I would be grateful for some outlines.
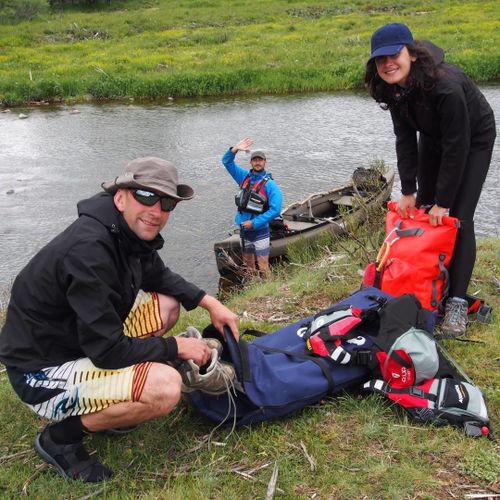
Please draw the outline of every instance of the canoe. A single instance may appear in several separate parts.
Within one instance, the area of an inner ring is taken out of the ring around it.
[[[366,209],[377,204],[384,204],[390,197],[394,180],[394,169],[388,169],[382,176],[377,170],[360,168],[354,171],[351,180],[342,185],[323,192],[313,193],[303,200],[289,205],[282,211],[280,217],[270,224],[270,263],[286,255],[288,245],[301,239],[312,240],[327,231],[339,235],[345,232],[344,217],[348,214],[357,224],[362,223],[366,216]],[[218,270],[221,276],[238,273],[241,269],[242,260],[241,255],[239,230],[236,230],[226,238],[214,244],[214,252]]]

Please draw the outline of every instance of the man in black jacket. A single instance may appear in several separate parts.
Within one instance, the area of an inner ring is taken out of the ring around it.
[[[66,477],[95,483],[110,476],[111,471],[88,454],[82,443],[84,433],[124,428],[170,413],[180,399],[182,379],[172,364],[191,359],[198,366],[204,366],[214,354],[207,341],[187,336],[162,337],[178,320],[181,303],[188,311],[200,305],[209,312],[212,322],[221,332],[225,324],[238,336],[237,316],[217,300],[166,267],[157,253],[164,243],[160,234],[177,202],[193,198],[194,192],[190,186],[178,183],[177,170],[170,162],[153,157],[135,159],[127,165],[125,174],[101,185],[105,191],[77,204],[79,218],[37,253],[17,277],[13,285],[6,321],[0,336],[0,360],[6,367],[12,386],[21,399],[39,415],[53,421],[36,437],[35,450]]]

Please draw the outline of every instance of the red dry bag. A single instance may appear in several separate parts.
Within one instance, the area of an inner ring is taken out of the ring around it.
[[[415,209],[413,218],[402,218],[396,213],[397,202],[391,200],[388,204],[389,210],[386,217],[386,237],[379,252],[376,262],[369,264],[365,271],[363,282],[364,286],[376,286],[395,297],[408,293],[414,294],[425,308],[431,310],[436,310],[447,295],[449,284],[448,267],[453,252],[459,221],[453,217],[443,217],[442,225],[432,226],[429,221],[429,216],[423,208]]]

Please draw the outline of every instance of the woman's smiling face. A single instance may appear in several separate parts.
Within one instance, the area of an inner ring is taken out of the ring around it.
[[[393,55],[387,56],[380,56],[375,58],[375,62],[378,74],[382,80],[391,85],[397,84],[401,87],[405,87],[411,69],[411,65],[416,59],[416,57],[410,54],[406,46],[401,49],[401,51]]]

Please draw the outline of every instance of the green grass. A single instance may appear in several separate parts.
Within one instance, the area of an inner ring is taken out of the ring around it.
[[[92,495],[111,498],[166,498],[170,499],[211,498],[264,498],[275,464],[279,467],[275,498],[312,498],[428,499],[463,498],[465,494],[498,492],[500,468],[498,444],[484,439],[471,439],[455,428],[424,426],[411,421],[404,412],[378,397],[352,394],[326,400],[282,419],[235,430],[218,429],[208,438],[213,426],[182,403],[170,416],[141,425],[135,433],[117,439],[94,434],[87,439],[87,447],[115,471],[113,478],[104,484],[88,485],[66,481],[44,465],[31,448],[35,433],[46,424],[26,408],[13,393],[5,373],[0,373],[0,496],[11,499],[26,494],[34,498],[88,498]],[[320,239],[307,251],[294,253],[299,257],[275,270],[270,281],[255,281],[233,295],[228,304],[241,318],[240,327],[271,331],[321,309],[347,295],[359,286],[360,272],[378,244],[379,226],[374,218],[370,231],[372,243],[360,232],[356,233],[362,245],[351,239]],[[489,324],[472,323],[468,331],[471,342],[446,341],[446,346],[486,396],[493,430],[500,426],[499,314],[500,304],[497,273],[500,266],[500,239],[479,239],[478,259],[468,292],[477,293],[494,307],[493,323]],[[182,331],[189,324],[202,328],[210,321],[204,310],[196,310],[183,315],[174,332]],[[316,465],[313,471],[307,455],[313,458]]]
[[[272,2],[268,0],[228,2],[220,0],[202,1],[157,0],[149,2],[112,2],[112,7],[94,11],[71,9],[44,15],[18,24],[0,24],[0,100],[5,106],[33,101],[71,99],[112,99],[129,97],[148,99],[253,93],[279,93],[360,88],[371,34],[379,26],[390,21],[406,22],[412,29],[416,38],[428,38],[445,48],[448,61],[459,63],[475,80],[494,80],[500,77],[500,41],[496,0],[404,1],[381,0],[374,3],[366,0],[328,2],[284,1]]]
[[[496,1],[352,1],[320,2],[239,0],[230,4],[218,0],[148,1],[112,1],[112,8],[100,12],[71,9],[15,25],[0,24],[0,99],[5,106],[34,100],[122,98],[128,96],[159,99],[164,97],[323,90],[360,87],[371,31],[388,21],[407,22],[417,37],[429,38],[445,48],[450,61],[458,63],[477,80],[499,79],[498,7]],[[27,410],[12,391],[5,372],[0,372],[0,497],[85,498],[96,496],[115,498],[264,498],[275,463],[278,468],[276,498],[461,498],[470,493],[499,493],[498,444],[482,439],[472,440],[453,428],[436,428],[412,423],[404,413],[379,398],[350,395],[327,400],[275,422],[267,422],[234,431],[216,430],[210,443],[206,441],[213,427],[182,404],[170,416],[141,425],[137,432],[120,438],[91,435],[86,443],[115,473],[110,481],[96,486],[67,482],[45,466],[32,449],[33,437],[46,423]],[[228,305],[242,317],[240,326],[270,331],[322,309],[356,289],[367,257],[376,255],[381,229],[376,224],[356,230],[362,246],[350,240],[320,239],[312,248],[302,243],[292,250],[292,261],[276,270],[272,281],[251,284],[231,298]],[[446,341],[446,346],[474,381],[484,390],[494,430],[500,425],[499,315],[500,305],[498,282],[500,239],[480,239],[478,259],[469,291],[478,293],[496,310],[491,325],[473,323],[469,329],[470,342]],[[176,333],[190,324],[203,328],[210,320],[202,311],[182,315]],[[317,462],[313,472],[304,450]]]

